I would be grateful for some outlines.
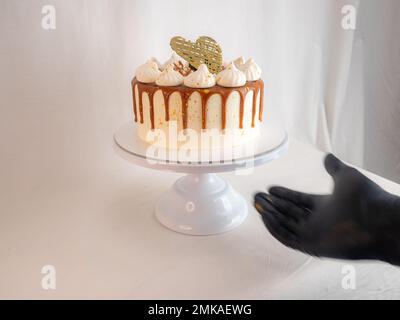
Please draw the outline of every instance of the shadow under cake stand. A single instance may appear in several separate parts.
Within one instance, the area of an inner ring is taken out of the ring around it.
[[[250,153],[236,150],[227,155],[223,151],[214,149],[219,156],[207,161],[202,160],[198,154],[195,159],[186,159],[182,161],[168,159],[168,150],[166,150],[167,156],[153,157],[147,153],[150,145],[138,137],[136,125],[132,123],[126,123],[114,134],[114,149],[121,157],[130,162],[143,167],[159,170],[186,173],[182,178],[178,179],[170,189],[163,194],[156,204],[155,209],[156,216],[160,223],[172,230],[181,233],[193,235],[211,235],[228,231],[240,225],[247,218],[248,210],[245,199],[233,189],[231,185],[215,174],[219,172],[229,172],[261,165],[278,158],[288,150],[288,136],[285,130],[278,126],[270,125],[263,126],[259,135],[255,140]],[[244,148],[243,145],[234,148]],[[248,179],[244,175],[242,179]]]

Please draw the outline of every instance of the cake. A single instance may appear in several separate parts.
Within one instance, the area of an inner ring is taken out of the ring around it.
[[[258,134],[263,112],[263,96],[264,84],[261,78],[261,68],[251,59],[239,58],[229,63],[223,63],[221,52],[218,45],[214,42],[212,47],[201,48],[195,47],[199,40],[193,46],[200,54],[176,50],[181,56],[174,52],[171,57],[162,65],[154,57],[136,69],[135,76],[131,83],[133,98],[133,106],[134,120],[137,124],[138,134],[141,139],[150,143],[154,142],[157,136],[164,135],[164,140],[168,141],[166,148],[176,147],[185,140],[187,136],[211,134],[216,135],[224,139],[228,138],[236,145],[255,138]],[[171,143],[171,129],[178,131],[173,138],[180,141]],[[217,48],[213,55],[208,54],[213,48]],[[201,55],[201,49],[208,50],[205,55]],[[209,37],[203,37],[210,41],[215,41]],[[200,142],[196,147],[201,148]],[[199,58],[194,61],[193,56]]]

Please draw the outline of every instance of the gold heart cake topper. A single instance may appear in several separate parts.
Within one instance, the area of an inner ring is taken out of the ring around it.
[[[189,64],[197,69],[201,64],[206,64],[210,72],[216,74],[221,71],[222,65],[222,51],[219,45],[215,40],[211,38],[206,36],[202,36],[197,39],[195,43],[194,43],[183,38],[183,37],[178,36],[172,38],[170,42],[171,47],[175,52],[189,63]]]

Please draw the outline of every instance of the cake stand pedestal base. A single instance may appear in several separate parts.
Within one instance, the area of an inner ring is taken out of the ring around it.
[[[172,187],[165,193],[161,197],[157,202],[155,210],[157,219],[166,227],[177,232],[193,235],[207,235],[216,234],[228,231],[240,225],[245,219],[248,213],[247,205],[243,197],[238,194],[227,182],[213,173],[204,173],[202,174],[189,174],[177,180]]]
[[[150,145],[141,140],[137,133],[137,127],[132,123],[127,123],[116,132],[114,138],[114,149],[121,157],[136,165],[157,170],[177,172],[187,175],[177,180],[171,188],[160,197],[155,206],[156,218],[166,227],[177,232],[192,235],[207,235],[216,234],[228,231],[240,225],[246,219],[248,212],[246,201],[225,181],[215,173],[229,172],[252,168],[259,166],[278,158],[288,149],[288,135],[284,129],[270,124],[262,127],[258,138],[250,142],[253,147],[252,152],[239,152],[244,145],[237,146],[231,154],[225,153],[223,148],[214,149],[220,158],[209,161],[209,159],[203,161],[194,155],[191,159],[170,159],[167,150],[163,150],[158,157],[148,152]]]

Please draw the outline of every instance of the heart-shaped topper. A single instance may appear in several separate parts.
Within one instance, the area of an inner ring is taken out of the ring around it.
[[[206,36],[202,36],[197,39],[195,43],[194,43],[183,38],[183,37],[178,36],[172,38],[170,42],[171,48],[180,56],[188,62],[192,66],[197,69],[201,64],[206,64],[210,72],[216,74],[221,71],[222,65],[222,51],[219,45],[215,40],[211,38]]]

